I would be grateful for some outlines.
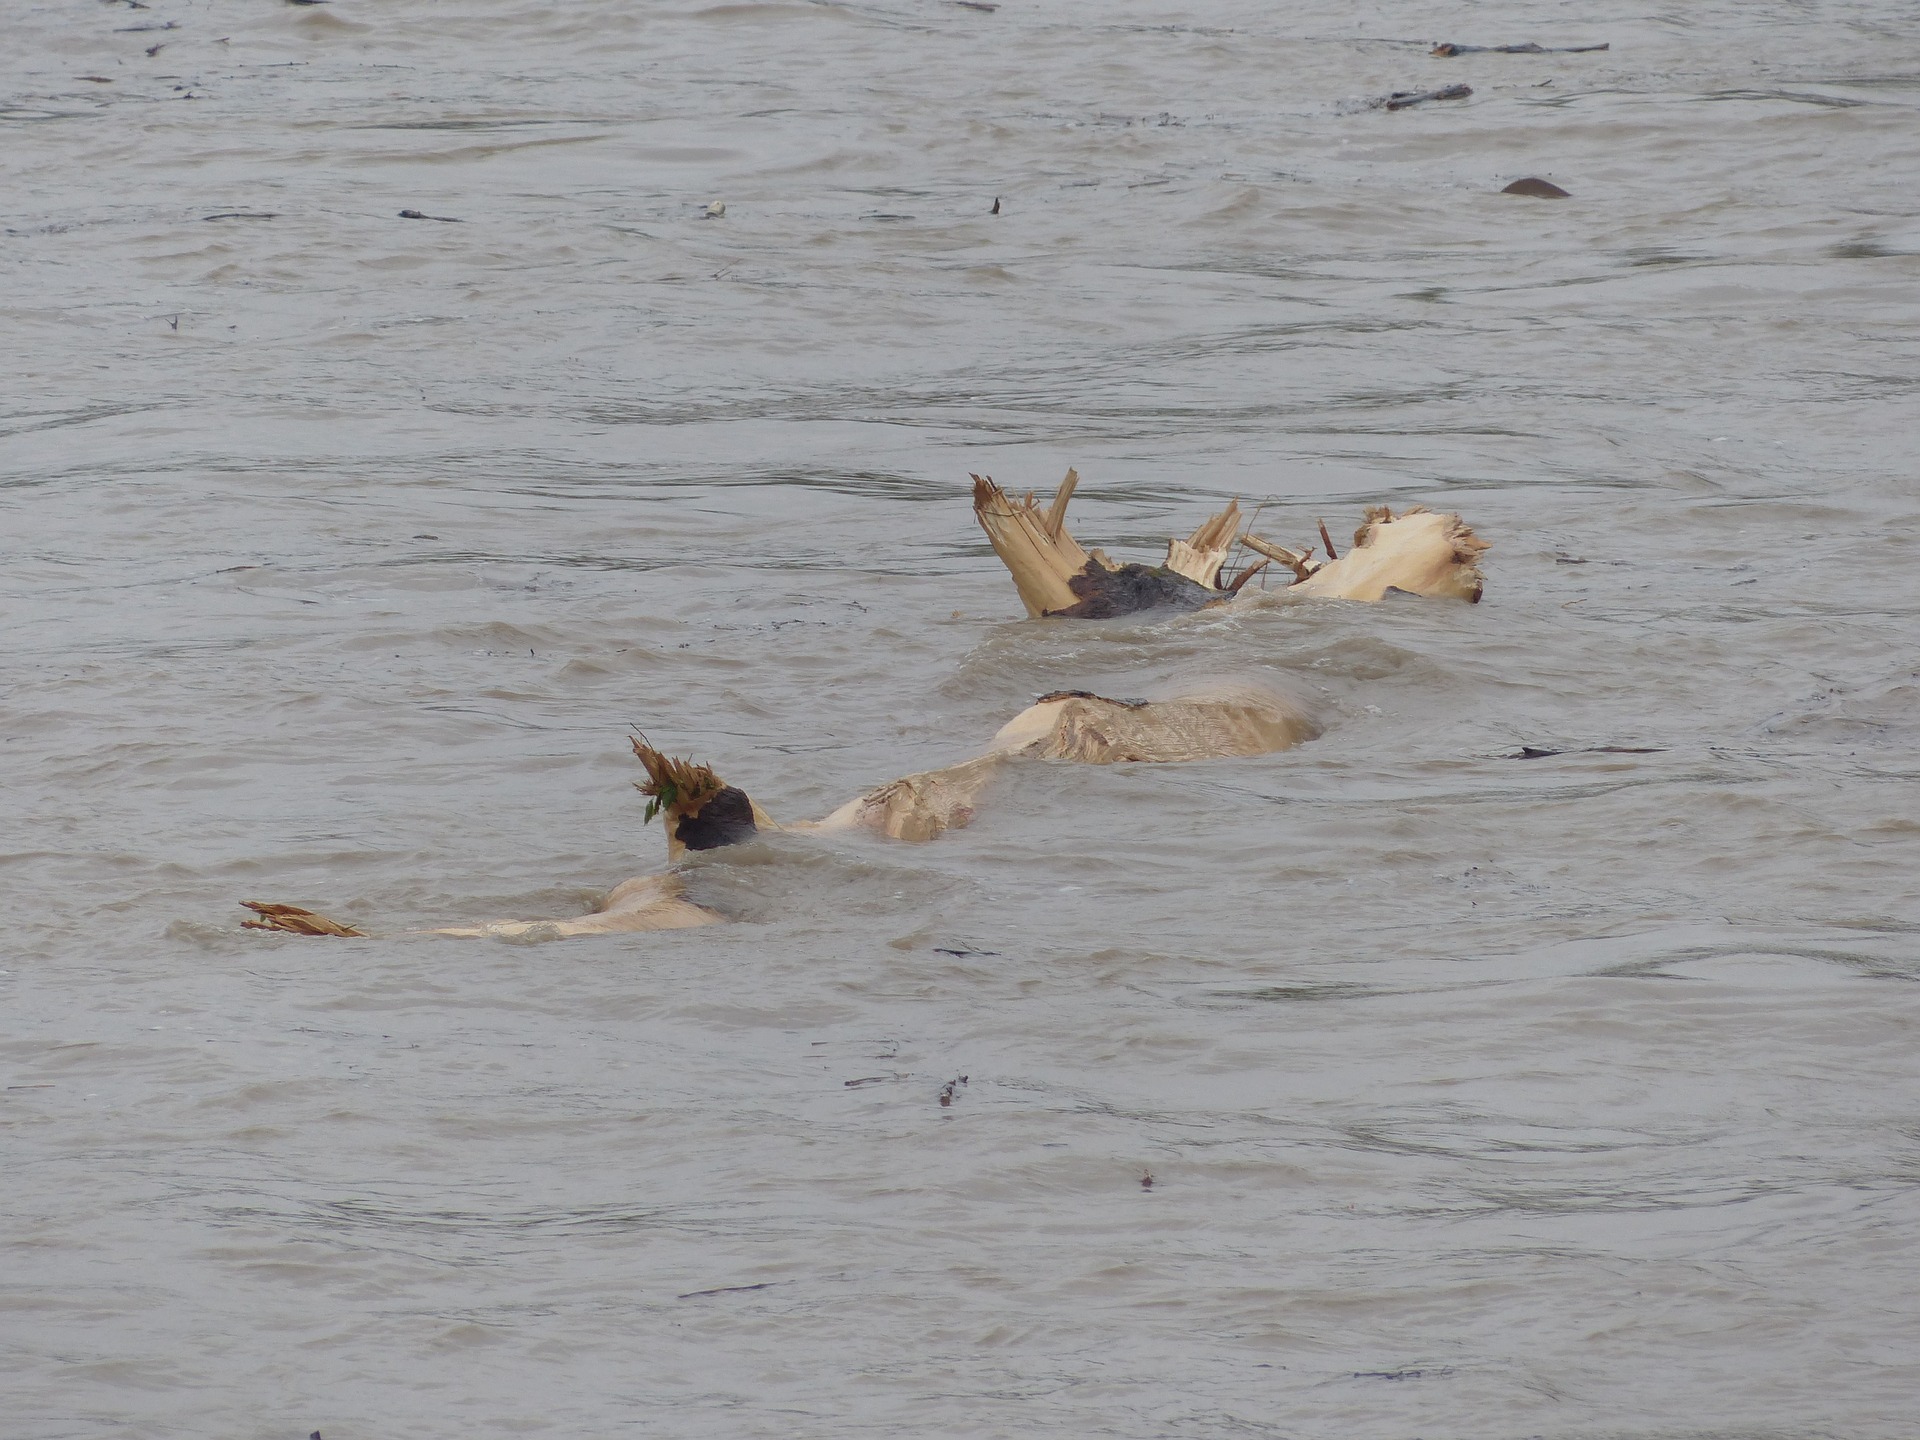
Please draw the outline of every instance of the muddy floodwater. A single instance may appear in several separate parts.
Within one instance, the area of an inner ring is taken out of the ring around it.
[[[1903,1440],[1920,1427],[1920,33],[1907,3],[1467,4],[544,0],[10,0],[0,97],[0,1440],[440,1440],[444,1437],[1269,1437],[1273,1440]],[[1325,730],[1288,753],[1174,766],[1014,764],[967,827],[926,845],[777,834],[690,863],[690,892],[733,924],[541,944],[406,938],[407,927],[571,914],[664,859],[627,734],[706,761],[779,818],[815,817],[889,777],[961,760],[1042,691],[1148,696],[1222,679],[1281,687]],[[1233,496],[1282,544],[1350,534],[1368,502],[1457,510],[1489,541],[1485,603],[1294,601],[1099,622],[1031,621],[969,512],[969,472],[1044,494],[1073,464],[1079,539],[1141,561]],[[242,898],[303,903],[386,938],[306,939],[241,930]],[[1431,56],[1435,43],[1611,49]],[[1372,99],[1459,85],[1472,95],[1389,110]]]

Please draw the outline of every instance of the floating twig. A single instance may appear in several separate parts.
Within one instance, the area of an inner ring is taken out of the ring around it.
[[[1455,84],[1428,91],[1410,91],[1396,92],[1369,102],[1371,108],[1383,108],[1390,111],[1400,110],[1431,101],[1458,100],[1469,98],[1473,93],[1471,87],[1464,84]]]
[[[677,1299],[700,1298],[729,1293],[737,1293],[755,1291],[771,1288],[779,1282],[761,1282],[754,1284],[720,1287],[689,1292],[677,1295]]]
[[[1587,53],[1610,50],[1609,43],[1566,47],[1544,47],[1532,42],[1513,45],[1483,46],[1466,45],[1445,42],[1434,45],[1429,54],[1438,57],[1447,57],[1476,53],[1527,54],[1560,54]]]

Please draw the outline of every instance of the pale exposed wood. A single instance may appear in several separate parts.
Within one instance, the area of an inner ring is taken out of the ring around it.
[[[488,938],[538,940],[618,933],[633,933],[691,928],[722,922],[721,916],[686,899],[684,883],[678,875],[669,873],[637,876],[613,888],[599,909],[587,915],[557,920],[503,920],[472,926],[438,928],[420,933],[459,938]]]
[[[1301,706],[1282,694],[1258,685],[1223,685],[1164,700],[1126,702],[1079,692],[1062,692],[1044,697],[1003,726],[984,755],[948,768],[913,774],[866,792],[820,820],[787,828],[829,834],[861,829],[892,839],[920,843],[971,823],[981,794],[1002,764],[1022,757],[1104,764],[1126,761],[1160,763],[1267,754],[1319,736],[1320,727]]]
[[[1239,523],[1240,511],[1236,500],[1204,522],[1184,541],[1176,538],[1169,540],[1166,567],[1208,588],[1217,588],[1218,574],[1232,547]]]
[[[1157,604],[1222,603],[1241,594],[1248,571],[1229,589],[1220,589],[1220,573],[1236,542],[1291,569],[1296,579],[1284,595],[1378,600],[1390,591],[1477,601],[1485,585],[1477,560],[1488,547],[1457,515],[1434,515],[1418,507],[1397,518],[1385,507],[1370,508],[1355,535],[1354,547],[1341,557],[1324,522],[1317,524],[1328,559],[1315,560],[1312,545],[1296,552],[1248,532],[1235,536],[1241,518],[1237,501],[1203,522],[1189,537],[1170,539],[1163,570],[1116,566],[1102,551],[1085,552],[1064,529],[1065,506],[1080,478],[1071,470],[1045,514],[1031,496],[1015,501],[988,478],[975,476],[974,513],[1012,575],[1031,617],[1067,612],[1095,617],[1133,612]],[[1169,571],[1217,593],[1217,598],[1178,595],[1142,581]],[[1110,595],[1099,570],[1122,573],[1131,582]],[[1075,591],[1073,583],[1091,564],[1099,567]]]
[[[1072,495],[1079,482],[1078,470],[1070,467],[1054,497],[1047,516],[1047,532],[1057,541],[1063,534],[1065,513]]]
[[[1317,567],[1309,558],[1311,552],[1297,554],[1249,532],[1240,537],[1241,543],[1270,560],[1277,561],[1292,570],[1298,579],[1303,579],[1312,574]]]
[[[1166,700],[1123,702],[1076,691],[1046,696],[1008,723],[994,738],[993,754],[1105,764],[1125,761],[1163,763],[1266,754],[1315,738],[1321,728],[1296,702],[1257,685],[1224,686]]]
[[[991,754],[958,765],[902,777],[858,796],[820,821],[796,825],[794,829],[830,833],[862,828],[890,839],[924,843],[951,829],[963,828],[972,821],[978,799],[1002,757]]]
[[[1284,592],[1288,595],[1378,601],[1391,589],[1423,596],[1479,600],[1485,581],[1478,567],[1479,556],[1491,547],[1455,514],[1436,514],[1417,507],[1397,518],[1385,507],[1370,508],[1346,555],[1323,566]]]
[[[1086,567],[1089,558],[1064,527],[1065,500],[1056,495],[1052,514],[1041,514],[1031,496],[1015,501],[989,478],[974,475],[974,512],[995,550],[1011,574],[1030,616],[1036,617],[1073,606],[1077,599],[1067,581]],[[1061,490],[1069,497],[1079,477],[1071,471]]]

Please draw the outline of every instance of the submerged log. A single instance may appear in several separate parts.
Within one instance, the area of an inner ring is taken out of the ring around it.
[[[1235,536],[1241,518],[1237,500],[1204,522],[1186,539],[1170,539],[1165,566],[1116,565],[1097,549],[1089,554],[1064,528],[1065,501],[1078,483],[1078,472],[1072,471],[1045,515],[1031,495],[1016,502],[988,477],[974,476],[974,513],[1013,578],[1031,617],[1111,618],[1163,606],[1192,609],[1232,602],[1252,572],[1244,572],[1225,588],[1219,584],[1222,567],[1236,544],[1288,567],[1296,578],[1283,594],[1374,601],[1391,592],[1479,601],[1485,584],[1477,560],[1488,547],[1457,514],[1433,514],[1418,506],[1396,518],[1387,507],[1369,507],[1347,555],[1337,557],[1324,523],[1318,527],[1328,559],[1316,562],[1312,545],[1296,552],[1248,532]]]
[[[1265,686],[1223,685],[1163,700],[1115,700],[1078,690],[1047,693],[997,731],[986,754],[951,767],[905,776],[855,798],[819,821],[790,827],[827,833],[861,829],[896,840],[920,843],[971,823],[983,791],[1005,763],[1023,758],[1106,764],[1121,762],[1166,763],[1267,754],[1319,737],[1320,727],[1297,703]]]
[[[1112,700],[1079,690],[1045,695],[998,731],[985,754],[943,769],[910,775],[867,791],[818,821],[779,825],[757,804],[706,766],[666,756],[636,736],[632,745],[649,778],[638,787],[648,796],[647,819],[664,814],[670,866],[681,863],[689,850],[709,850],[744,843],[766,832],[834,833],[859,830],[902,841],[923,842],[971,823],[980,796],[998,769],[1022,757],[1106,764],[1126,761],[1165,763],[1270,753],[1318,736],[1320,728],[1304,710],[1284,696],[1260,686],[1239,684],[1153,701]],[[725,918],[686,898],[684,880],[672,870],[626,880],[589,914],[559,919],[504,920],[402,933],[452,937],[539,940],[698,927]],[[243,925],[294,934],[366,937],[368,933],[296,906],[244,901],[260,917]]]
[[[1104,764],[1123,762],[1170,763],[1267,754],[1319,737],[1320,728],[1304,710],[1280,694],[1255,685],[1227,686],[1162,701],[1112,700],[1082,690],[1048,693],[1001,729],[994,739],[994,754]]]
[[[1537,198],[1571,198],[1569,192],[1551,182],[1538,177],[1527,177],[1512,181],[1498,193]]]
[[[491,938],[536,940],[693,928],[722,922],[724,917],[685,898],[684,880],[674,873],[641,875],[621,883],[608,894],[601,907],[587,915],[557,920],[501,920],[473,926],[440,928],[417,933],[459,938]]]

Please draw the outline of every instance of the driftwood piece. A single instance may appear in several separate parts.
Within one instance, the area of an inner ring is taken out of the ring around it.
[[[1457,514],[1435,515],[1418,506],[1398,518],[1386,507],[1369,508],[1349,551],[1341,557],[1324,522],[1317,525],[1328,559],[1315,560],[1311,546],[1297,552],[1248,532],[1234,537],[1240,514],[1237,501],[1206,520],[1186,539],[1170,539],[1166,566],[1116,565],[1097,550],[1091,557],[1064,531],[1064,503],[1059,497],[1045,516],[1031,498],[1015,502],[990,480],[975,475],[974,511],[1015,580],[1031,616],[1110,618],[1165,605],[1191,609],[1233,601],[1252,572],[1244,572],[1226,589],[1218,584],[1223,564],[1235,543],[1288,567],[1296,578],[1283,594],[1374,601],[1391,591],[1478,601],[1485,585],[1477,560],[1488,547]],[[1063,494],[1079,483],[1077,472],[1070,472]],[[1063,572],[1075,556],[1082,559],[1078,572]],[[1059,604],[1062,589],[1072,602]],[[1047,599],[1035,600],[1044,585]]]
[[[670,873],[635,876],[612,889],[599,909],[587,915],[557,920],[501,920],[473,926],[439,928],[421,933],[457,938],[486,938],[540,940],[620,933],[635,933],[692,928],[721,922],[723,917],[686,899],[684,881],[678,876]]]
[[[999,767],[1023,757],[1105,764],[1126,761],[1166,763],[1269,753],[1316,737],[1320,728],[1305,711],[1282,695],[1259,686],[1238,685],[1200,691],[1168,700],[1117,701],[1082,691],[1061,691],[1044,696],[998,731],[986,753],[953,766],[904,777],[867,791],[822,820],[781,827],[751,800],[704,765],[666,756],[637,737],[632,744],[649,777],[639,788],[649,797],[649,814],[665,814],[670,863],[681,861],[689,849],[713,849],[745,842],[764,832],[784,829],[825,834],[860,829],[893,839],[919,843],[971,823],[979,797]],[[505,920],[408,932],[457,938],[540,940],[689,928],[716,923],[724,918],[688,899],[682,877],[672,871],[635,877],[614,888],[591,914],[557,919]],[[245,926],[304,935],[367,936],[364,932],[297,906],[245,901],[258,917]]]
[[[1248,532],[1241,537],[1241,543],[1270,560],[1279,562],[1293,571],[1297,580],[1303,580],[1313,573],[1319,564],[1311,560],[1311,546],[1305,552],[1297,554]]]
[[[1543,47],[1535,43],[1490,46],[1463,45],[1442,41],[1428,52],[1435,57],[1451,57],[1465,54],[1486,53],[1513,54],[1570,54],[1606,51],[1610,49],[1610,43],[1563,47]]]
[[[1016,502],[989,478],[974,474],[974,512],[996,552],[1011,574],[1030,615],[1036,617],[1072,608],[1079,600],[1068,582],[1087,568],[1090,559],[1064,527],[1066,504],[1078,482],[1077,471],[1069,470],[1048,512],[1042,515],[1031,496]]]
[[[1208,589],[1218,588],[1218,575],[1234,543],[1240,515],[1237,499],[1225,509],[1203,522],[1186,540],[1169,539],[1165,568]]]
[[[1016,501],[989,478],[974,474],[974,514],[1012,576],[1031,617],[1110,618],[1162,606],[1193,609],[1222,597],[1210,579],[1205,584],[1170,566],[1116,565],[1097,549],[1089,556],[1063,525],[1066,500],[1078,483],[1077,471],[1070,470],[1048,511],[1043,514],[1032,495]],[[1212,544],[1220,516],[1197,528],[1190,542],[1170,541],[1170,557],[1178,547],[1192,569],[1204,569],[1208,558],[1194,543]],[[1219,547],[1219,561],[1225,559],[1232,525],[1237,522],[1237,506],[1229,506],[1228,540]]]
[[[258,918],[241,922],[243,927],[309,936],[367,937],[367,932],[298,906],[271,902],[242,902],[243,907],[254,912]]]
[[[975,817],[977,800],[997,769],[1002,756],[992,753],[952,767],[909,775],[877,787],[846,803],[820,821],[803,823],[792,828],[829,833],[861,829],[889,838],[909,842],[926,842],[952,829],[964,828]]]
[[[1321,729],[1304,710],[1281,695],[1258,686],[1224,686],[1166,700],[1142,701],[1113,700],[1084,691],[1060,691],[1044,696],[1001,729],[993,740],[994,754],[1104,764],[1123,762],[1170,763],[1271,753],[1317,737]]]
[[[1400,91],[1369,101],[1370,108],[1398,111],[1431,101],[1461,100],[1472,97],[1473,92],[1470,86],[1463,84],[1454,84],[1427,91]]]
[[[1388,507],[1369,507],[1364,523],[1355,532],[1353,548],[1338,560],[1328,562],[1288,589],[1287,594],[1370,601],[1381,599],[1390,591],[1479,602],[1485,583],[1478,566],[1478,557],[1491,547],[1456,515],[1431,513],[1419,506],[1396,518]]]

